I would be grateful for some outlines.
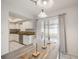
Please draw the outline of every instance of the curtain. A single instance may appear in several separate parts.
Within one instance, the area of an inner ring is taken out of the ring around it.
[[[66,31],[65,18],[65,14],[61,14],[60,16],[59,14],[59,39],[60,37],[59,42],[60,42],[59,49],[60,52],[66,54],[67,52],[67,46],[66,35]]]

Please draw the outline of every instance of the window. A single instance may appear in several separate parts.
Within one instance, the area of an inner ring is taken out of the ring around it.
[[[58,34],[59,28],[58,24],[59,25],[58,17],[53,17],[55,18],[49,18],[44,21],[46,22],[42,21],[41,24],[41,32],[43,37],[42,38],[43,41],[45,35],[45,39],[48,40],[48,35],[49,33],[50,39],[50,41],[56,42],[58,38],[59,32]],[[45,26],[44,28],[44,24],[45,22]],[[48,23],[49,21],[49,25]],[[48,30],[48,28],[49,28],[49,29]],[[50,32],[48,32],[48,31],[49,31]]]

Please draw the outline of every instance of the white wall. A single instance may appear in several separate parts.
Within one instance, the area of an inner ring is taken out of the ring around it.
[[[77,24],[78,21],[77,16],[78,18],[77,12],[78,14],[77,10],[77,6],[71,6],[71,7],[63,9],[55,10],[57,11],[51,12],[53,13],[49,15],[52,16],[60,14],[65,13],[66,13],[66,20],[65,18],[66,22],[66,31],[67,35],[66,33],[67,38],[66,36],[67,40],[67,44],[68,54],[74,55],[77,56],[78,50],[78,41],[77,34],[78,36],[77,32],[78,34],[77,27],[78,22]]]
[[[9,23],[8,27],[9,25],[9,29],[16,29],[16,24],[12,23]]]
[[[9,41],[8,43],[9,39],[8,41],[9,37],[8,38],[9,34],[7,33],[9,33],[8,26],[8,8],[7,4],[5,4],[4,0],[2,0],[1,2],[2,6],[1,4],[2,9],[1,7],[2,11],[1,9],[1,17],[2,15],[1,20],[1,36],[2,34],[1,38],[2,36],[1,41],[1,55],[3,55],[9,52]]]

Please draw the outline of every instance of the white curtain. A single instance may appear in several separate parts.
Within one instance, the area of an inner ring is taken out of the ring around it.
[[[66,27],[65,18],[65,14],[61,14],[63,15],[59,15],[59,33],[60,41],[59,39],[60,42],[59,51],[65,54],[67,53],[67,47],[66,34]]]

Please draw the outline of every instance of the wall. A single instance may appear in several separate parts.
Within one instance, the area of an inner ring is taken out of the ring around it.
[[[9,29],[16,29],[16,24],[12,23],[9,23],[8,27],[9,25]]]
[[[78,32],[77,28],[78,30],[77,26],[78,22],[77,24],[78,20],[77,18],[78,18],[77,12],[78,14],[77,10],[77,6],[75,5],[76,6],[72,6],[68,8],[56,10],[53,12],[51,12],[53,13],[49,15],[51,16],[58,15],[59,14],[66,13],[65,19],[66,18],[65,20],[66,24],[66,32],[67,44],[67,48],[68,54],[70,54],[76,56],[77,56],[78,50]]]
[[[9,44],[8,40],[9,42],[8,37],[9,39],[8,35],[9,36],[8,32],[9,34],[8,25],[8,8],[7,4],[5,4],[4,0],[2,0],[1,3],[2,4],[1,7],[2,7],[1,10],[1,17],[2,15],[1,20],[1,36],[2,34],[1,38],[2,36],[1,41],[1,55],[3,55],[9,52]]]

